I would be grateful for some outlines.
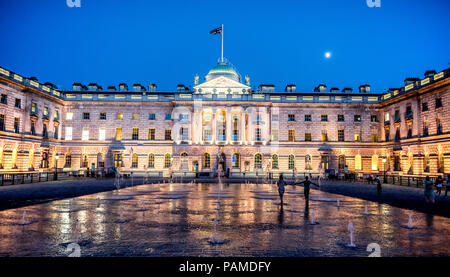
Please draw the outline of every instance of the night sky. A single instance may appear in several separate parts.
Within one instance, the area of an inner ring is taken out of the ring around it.
[[[321,82],[329,87],[357,87],[368,82],[374,92],[382,92],[389,88],[402,86],[406,77],[422,77],[425,70],[434,69],[439,71],[450,67],[450,0],[381,0],[381,8],[369,8],[364,0],[252,1],[216,0],[195,1],[181,0],[154,1],[148,0],[81,0],[82,8],[69,8],[64,0],[0,0],[0,66],[27,77],[36,76],[40,82],[51,82],[63,89],[70,89],[73,82],[89,83],[94,81],[105,88],[125,81],[129,85],[156,83],[159,91],[176,90],[176,84],[193,85],[196,72],[202,79],[220,58],[220,35],[210,35],[209,31],[224,24],[225,55],[243,77],[249,74],[253,88],[261,84],[275,84],[277,91],[282,91],[287,83],[297,84],[297,91],[311,91]],[[331,52],[331,58],[325,58],[326,51]]]

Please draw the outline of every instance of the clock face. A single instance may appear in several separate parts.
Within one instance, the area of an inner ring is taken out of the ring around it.
[[[241,91],[245,93],[246,91],[246,89],[244,89]]]
[[[230,88],[227,90],[229,94],[230,92],[231,94],[231,89]]]

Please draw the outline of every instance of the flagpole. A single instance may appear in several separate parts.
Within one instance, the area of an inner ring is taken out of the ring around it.
[[[224,62],[223,53],[223,42],[224,30],[224,26],[222,23],[221,36],[222,40],[221,55],[221,60],[222,64]]]

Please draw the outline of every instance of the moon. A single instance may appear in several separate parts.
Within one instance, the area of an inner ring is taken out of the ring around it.
[[[331,52],[326,52],[325,54],[325,58],[327,58],[327,59],[331,57]]]

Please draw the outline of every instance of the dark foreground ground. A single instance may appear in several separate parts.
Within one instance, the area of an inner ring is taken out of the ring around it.
[[[384,184],[381,197],[378,197],[375,185],[359,182],[331,181],[321,181],[321,191],[354,197],[366,200],[384,203],[397,207],[415,210],[426,213],[450,217],[450,193],[446,198],[444,190],[441,196],[437,196],[435,204],[429,204],[425,203],[422,188],[407,187],[395,185]],[[106,179],[98,180],[91,178],[84,178],[82,179],[23,184],[0,187],[0,210],[4,210],[36,204],[48,202],[54,200],[114,190],[114,179]],[[126,179],[122,182],[121,187],[140,185],[143,183],[142,179]],[[224,183],[230,182],[235,183],[244,183],[248,181],[244,180],[232,179],[233,180],[223,179]],[[204,180],[199,179],[195,182],[213,183],[218,181],[216,180],[206,179]],[[146,183],[168,182],[164,180],[155,179]],[[289,186],[286,191],[289,191],[292,187]],[[189,182],[192,180],[183,180]]]

